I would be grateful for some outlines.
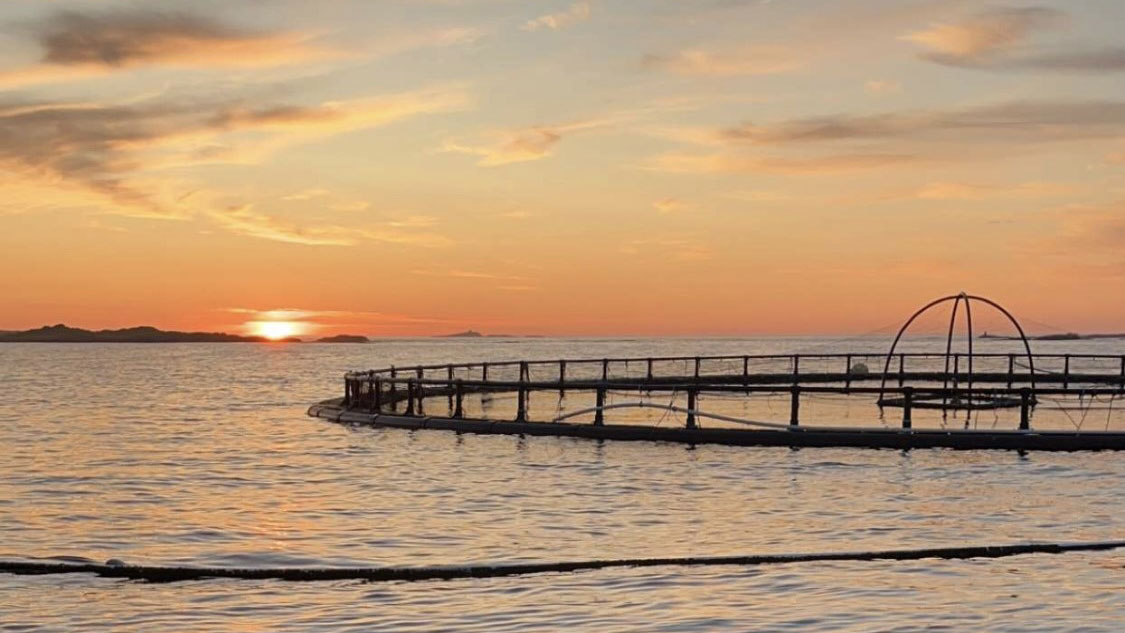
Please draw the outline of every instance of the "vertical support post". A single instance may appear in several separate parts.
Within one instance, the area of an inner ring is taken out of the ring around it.
[[[652,381],[654,376],[653,371],[653,359],[648,357],[647,362],[647,380]]]
[[[845,382],[845,390],[850,389],[851,378],[852,360],[852,356],[848,354],[845,359],[845,373],[846,377]]]
[[[560,395],[565,394],[566,370],[566,360],[559,360],[559,389]]]
[[[604,384],[602,384],[597,387],[596,394],[596,410],[593,424],[596,426],[604,426],[604,414],[603,407],[605,406],[606,394],[606,388]]]
[[[376,377],[373,381],[373,388],[374,392],[373,397],[373,411],[376,413],[382,413],[382,379]]]
[[[793,367],[793,372],[794,380],[796,380],[799,375],[799,371],[800,355],[793,355],[792,359]]]
[[[345,376],[345,390],[343,401],[344,406],[347,407],[349,406],[352,400],[352,381],[350,377]]]
[[[481,377],[482,382],[487,382],[488,378],[489,363],[482,363],[482,379]]]
[[[389,394],[392,404],[392,410],[397,400],[398,385],[397,382],[397,370],[393,364],[390,368],[390,378],[391,378]]]
[[[405,415],[408,416],[412,416],[415,414],[414,399],[415,385],[413,380],[408,380],[406,389],[407,395]]]
[[[602,380],[604,381],[608,380],[609,374],[609,359],[602,359]]]
[[[904,406],[903,411],[902,428],[907,429],[912,428],[912,410],[914,391],[914,387],[904,387],[903,392]]]
[[[1121,358],[1121,364],[1120,375],[1122,380],[1121,385],[1121,392],[1125,394],[1125,354]]]
[[[694,376],[697,380],[700,376],[701,358],[697,356],[694,359]]]
[[[454,379],[454,368],[452,364],[447,366],[447,387],[449,390],[448,400],[450,409],[452,409],[454,405],[453,383]]]
[[[517,410],[515,422],[525,422],[527,419],[527,390],[524,381],[521,380],[519,386],[517,394]]]
[[[1029,388],[1024,387],[1020,389],[1021,408],[1020,413],[1020,430],[1030,430],[1030,400],[1031,392]]]
[[[419,380],[425,379],[424,378],[424,368],[421,366],[417,366],[415,370],[416,375]]]
[[[463,382],[461,379],[457,379],[454,383],[454,407],[452,415],[453,418],[463,418]]]
[[[743,359],[743,370],[742,368],[743,383],[745,386],[749,381],[749,356],[744,354]]]
[[[522,383],[529,380],[529,363],[526,361],[521,361],[519,364],[519,379]]]
[[[959,372],[960,354],[955,352],[954,357],[954,364],[953,377],[955,382],[960,382],[956,379],[958,379]]]
[[[1069,383],[1070,363],[1071,357],[1069,353],[1064,356],[1064,369],[1063,388],[1066,389],[1069,387]]]
[[[697,405],[698,390],[695,388],[689,388],[687,394],[688,399],[687,404],[688,411],[686,421],[686,428],[691,429],[697,429],[697,424],[696,415],[695,413]]]
[[[1014,354],[1008,354],[1008,371],[1007,388],[1011,389],[1013,385],[1014,369]]]
[[[419,380],[415,386],[415,394],[417,398],[416,411],[418,416],[424,416],[424,407],[425,387]]]
[[[790,426],[799,426],[799,417],[800,395],[801,387],[795,384],[790,388],[791,394],[791,405]]]
[[[905,376],[905,356],[903,353],[899,353],[899,375],[898,382],[900,387],[904,386]]]

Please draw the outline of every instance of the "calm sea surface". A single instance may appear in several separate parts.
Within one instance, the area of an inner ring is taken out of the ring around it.
[[[1125,454],[1076,454],[711,447],[467,435],[344,427],[304,416],[308,404],[339,394],[344,370],[390,365],[540,358],[838,351],[843,342],[805,338],[689,341],[447,340],[382,342],[368,345],[1,345],[0,359],[0,558],[56,557],[137,563],[230,566],[344,566],[413,565],[852,550],[1024,542],[1125,539]],[[0,577],[0,630],[163,631],[557,631],[1120,631],[1125,629],[1125,551],[960,561],[810,563],[766,567],[662,568],[423,583],[223,581],[153,584],[75,576]],[[1037,344],[1037,352],[1125,353],[1125,343]],[[881,340],[849,344],[852,349],[883,350]],[[1100,409],[1084,412],[1104,425],[1114,414]],[[914,341],[911,349],[931,348],[934,342]]]

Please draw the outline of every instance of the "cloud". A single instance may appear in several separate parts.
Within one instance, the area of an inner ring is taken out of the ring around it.
[[[807,118],[762,125],[748,123],[724,130],[720,133],[728,142],[773,145],[845,141],[862,141],[927,137],[939,140],[964,141],[966,137],[954,137],[958,133],[972,136],[974,140],[985,137],[1034,142],[1096,138],[1120,132],[1125,123],[1125,102],[1109,101],[1024,101],[962,109],[897,112],[861,116],[843,115]]]
[[[1022,43],[1035,31],[1056,25],[1065,20],[1066,15],[1058,10],[1038,7],[995,9],[980,13],[956,23],[934,25],[928,29],[909,33],[902,38],[917,43],[929,50],[923,57],[942,63],[970,64],[985,60],[1009,50]]]
[[[777,74],[791,71],[801,66],[801,62],[793,51],[784,47],[763,45],[730,51],[711,51],[700,49],[692,49],[680,51],[671,55],[662,55],[650,54],[643,57],[642,64],[645,68],[661,70],[682,75],[694,75],[723,77],[728,76]]]
[[[573,4],[565,11],[544,15],[529,21],[522,26],[523,30],[532,32],[544,29],[560,30],[588,20],[591,15],[591,3],[587,1],[582,1]]]
[[[311,35],[302,33],[254,31],[227,25],[208,18],[187,13],[171,13],[134,8],[95,13],[57,12],[44,21],[30,27],[41,49],[41,61],[33,66],[0,72],[0,85],[11,86],[78,79],[144,66],[160,65],[199,68],[276,66],[340,56],[340,53],[315,46]]]
[[[433,233],[404,230],[389,223],[373,227],[358,227],[329,224],[299,225],[255,210],[252,203],[209,211],[208,215],[230,232],[245,236],[289,243],[316,246],[350,246],[365,240],[390,244],[407,245],[433,248],[450,246],[454,242],[446,236]]]
[[[660,215],[667,215],[690,210],[691,206],[683,201],[675,198],[664,198],[653,203],[652,206]]]
[[[121,105],[115,104],[0,101],[0,167],[42,184],[45,192],[58,185],[75,186],[104,197],[118,213],[151,216],[176,216],[183,212],[140,186],[142,174],[168,166],[229,161],[241,151],[260,154],[274,151],[290,143],[307,141],[346,131],[375,127],[413,116],[460,108],[466,101],[465,95],[457,89],[433,89],[382,97],[299,106],[273,105],[250,108],[231,103],[155,101]],[[254,131],[254,140],[236,133]]]
[[[940,64],[964,68],[1090,72],[1125,72],[1125,47],[1111,46],[1089,49],[1036,51],[1031,40],[1036,33],[1059,28],[1067,24],[1068,15],[1055,9],[1041,7],[995,9],[982,12],[958,22],[934,25],[927,29],[909,33],[901,38],[923,46],[921,58]]]
[[[612,119],[597,119],[564,124],[532,127],[491,133],[491,140],[480,143],[466,143],[454,140],[446,141],[441,151],[479,156],[478,166],[492,167],[539,160],[551,156],[555,148],[567,135],[603,127],[612,123]]]
[[[866,82],[864,86],[866,91],[875,94],[893,94],[902,92],[902,87],[899,82],[883,80],[871,80]]]
[[[919,157],[908,154],[886,154],[876,153],[834,154],[806,157],[750,157],[723,153],[701,154],[667,153],[651,158],[641,165],[641,169],[687,174],[756,173],[809,174],[832,173],[905,166],[917,161]]]

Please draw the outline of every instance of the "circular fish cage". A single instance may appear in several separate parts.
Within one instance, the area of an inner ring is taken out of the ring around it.
[[[1094,401],[1113,415],[1114,399],[1125,397],[1125,354],[1033,354],[1026,332],[1007,310],[989,299],[963,293],[934,300],[913,314],[898,331],[888,350],[837,351],[832,353],[540,359],[390,367],[345,374],[343,396],[312,405],[308,414],[340,423],[402,429],[426,429],[468,433],[757,446],[828,446],[907,449],[941,447],[965,449],[1070,450],[1125,449],[1125,416],[1120,416],[1120,428],[1093,431],[1081,425]],[[1015,326],[1022,349],[984,352],[973,348],[973,307],[996,309]],[[944,304],[951,307],[943,350],[901,351],[898,344],[920,316]],[[1042,399],[1057,410],[1082,410],[1072,429],[1060,425],[1061,414],[1032,429],[1032,415]],[[954,334],[963,310],[967,347],[954,351]],[[946,425],[949,412],[967,412],[964,425]],[[982,427],[980,411],[996,411]],[[882,372],[869,369],[882,360]],[[900,412],[889,417],[884,408]]]

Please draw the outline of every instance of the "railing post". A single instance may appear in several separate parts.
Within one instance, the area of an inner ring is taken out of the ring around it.
[[[528,363],[522,360],[519,365],[519,384],[517,396],[517,409],[516,422],[525,422],[527,418],[528,393],[526,383],[529,377],[528,370]]]
[[[905,387],[903,390],[903,400],[904,404],[903,413],[902,426],[904,429],[908,429],[912,428],[912,413],[913,397],[914,387]]]
[[[424,379],[424,368],[421,366],[417,366],[415,371],[416,373],[417,378],[420,380]]]
[[[845,373],[846,377],[845,382],[845,390],[850,389],[851,377],[852,361],[852,357],[849,353],[847,356],[846,354]]]
[[[415,385],[413,380],[408,380],[406,389],[407,395],[407,401],[406,409],[404,413],[407,416],[414,416],[415,412],[414,400],[415,394]]]
[[[519,379],[522,383],[529,380],[529,363],[526,361],[521,361],[519,364]]]
[[[602,384],[597,387],[596,394],[596,410],[593,424],[596,426],[604,426],[604,414],[603,407],[605,406],[606,392],[606,388],[604,384]]]
[[[349,376],[345,376],[345,391],[343,400],[343,404],[345,408],[349,407],[352,400],[352,380]]]
[[[382,413],[382,378],[375,378],[372,383],[374,392],[373,397],[373,409],[375,413]]]
[[[695,388],[689,388],[687,392],[687,405],[688,411],[686,421],[686,428],[691,429],[697,429],[696,411],[698,390]]]
[[[795,384],[790,388],[791,394],[791,405],[790,426],[799,426],[799,417],[800,395],[801,387]]]
[[[694,359],[694,376],[697,380],[700,376],[701,358],[697,356]]]
[[[795,380],[799,375],[799,371],[800,355],[793,355],[792,359],[793,367],[793,375]]]
[[[481,377],[482,382],[487,382],[488,378],[488,374],[489,364],[487,363],[482,363],[482,379]]]
[[[565,394],[566,368],[566,360],[559,360],[559,389],[560,395]]]
[[[396,378],[397,378],[397,370],[393,364],[390,368],[390,378],[391,378],[389,394],[392,402],[392,411],[397,401],[398,386]]]
[[[744,385],[748,384],[749,380],[749,356],[744,354],[743,359],[743,371],[742,369],[743,383]]]
[[[454,379],[454,368],[452,364],[447,366],[447,388],[450,388],[448,399],[450,409],[452,409],[454,405],[454,397],[452,388]]]
[[[604,381],[608,380],[609,374],[609,359],[602,359],[602,380]]]
[[[419,381],[415,386],[415,394],[417,398],[416,411],[418,416],[424,416],[424,408],[425,386]]]
[[[1014,364],[1015,358],[1014,354],[1008,354],[1008,373],[1007,388],[1011,389],[1013,385],[1014,369]]]
[[[517,394],[517,410],[515,422],[525,422],[527,419],[527,390],[524,381],[521,380],[519,386]]]
[[[452,415],[453,418],[463,418],[463,382],[460,378],[454,381],[454,407]]]
[[[905,354],[899,352],[899,375],[898,382],[900,387],[904,386],[905,376]]]
[[[1121,392],[1125,394],[1125,354],[1121,358],[1121,366],[1120,373],[1122,381],[1121,386]]]
[[[1071,357],[1069,353],[1064,356],[1064,371],[1063,388],[1066,389],[1070,386],[1069,385],[1070,361]]]
[[[960,382],[958,378],[959,374],[959,368],[960,354],[955,352],[954,357],[954,365],[953,376],[954,382],[958,383]]]
[[[1031,393],[1029,388],[1024,387],[1020,389],[1021,408],[1020,413],[1020,430],[1030,430],[1030,397]]]
[[[653,371],[653,359],[648,357],[647,362],[647,380],[651,382],[654,376]]]

